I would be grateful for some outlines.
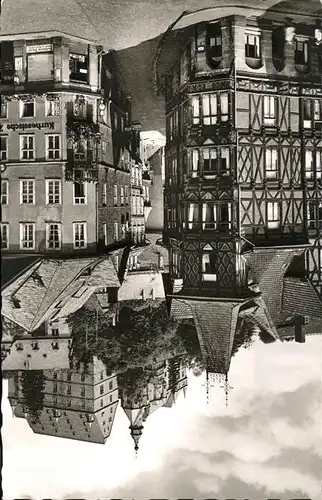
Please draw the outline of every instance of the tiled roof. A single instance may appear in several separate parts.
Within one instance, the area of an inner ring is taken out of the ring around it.
[[[170,315],[175,319],[179,321],[183,319],[189,319],[193,318],[193,312],[191,308],[187,302],[183,299],[181,299],[178,295],[178,298],[172,298],[171,303],[171,308]]]
[[[191,308],[193,315],[203,358],[209,361],[209,371],[217,373],[227,373],[229,370],[232,350],[236,328],[240,303],[228,302],[206,301],[201,301],[187,300]]]
[[[295,314],[299,314],[317,318],[322,318],[322,303],[314,288],[308,280],[302,280],[298,278],[289,277],[285,277],[284,280],[283,296],[282,301],[282,315],[284,319]]]
[[[263,249],[259,248],[250,253],[245,255],[249,269],[249,275],[258,284],[267,308],[275,323],[279,321],[281,310],[283,287],[283,280],[286,271],[293,258],[299,251],[291,248],[285,249]]]
[[[42,260],[2,292],[2,315],[29,331],[34,330],[54,312],[54,307],[57,301],[68,301],[58,313],[57,318],[71,313],[82,307],[97,287],[119,286],[119,282],[115,268],[111,259],[108,257],[103,260],[94,258]],[[83,295],[76,297],[72,297],[83,285],[87,288]],[[90,275],[82,275],[82,271],[87,269],[90,265],[95,265]]]

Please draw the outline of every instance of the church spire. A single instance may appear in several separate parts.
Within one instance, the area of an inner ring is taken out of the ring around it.
[[[133,439],[134,443],[135,457],[137,458],[138,451],[139,447],[139,439],[141,438],[142,434],[143,426],[141,425],[132,425],[128,428],[131,430],[131,435]]]
[[[233,389],[233,387],[229,385],[228,377],[228,373],[227,372],[225,376],[225,380],[224,384],[225,385],[219,386],[225,390],[225,399],[226,407],[228,407],[228,397],[229,391]]]

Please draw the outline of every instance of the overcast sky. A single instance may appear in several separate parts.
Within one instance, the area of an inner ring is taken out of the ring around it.
[[[308,337],[306,344],[287,343],[267,345],[257,341],[250,351],[242,349],[232,361],[230,380],[232,387],[228,409],[224,406],[224,395],[221,388],[213,389],[209,406],[205,402],[204,379],[190,375],[186,400],[183,395],[173,408],[158,410],[147,419],[141,440],[138,460],[134,458],[133,443],[129,433],[129,423],[122,409],[118,409],[111,436],[104,446],[33,434],[26,421],[12,417],[7,398],[7,381],[4,381],[3,415],[4,421],[2,436],[4,447],[3,485],[5,500],[31,497],[35,500],[43,498],[63,499],[82,498],[90,499],[121,498],[239,498],[257,499],[262,498],[319,498],[321,462],[318,455],[321,449],[320,414],[321,403],[320,362],[321,336]]]

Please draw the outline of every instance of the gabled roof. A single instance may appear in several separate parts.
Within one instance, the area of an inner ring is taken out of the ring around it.
[[[240,303],[212,301],[186,300],[192,311],[199,340],[202,356],[207,361],[208,369],[216,373],[227,373],[229,370],[232,350],[236,329]]]

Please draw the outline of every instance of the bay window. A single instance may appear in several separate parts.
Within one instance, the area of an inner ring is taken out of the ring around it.
[[[207,27],[207,36],[209,56],[212,58],[221,58],[222,56],[222,38],[221,23],[215,22],[217,23],[209,23]]]
[[[228,121],[228,114],[229,110],[228,103],[228,93],[226,92],[222,92],[219,94],[220,98],[220,121],[223,122],[224,122]]]

